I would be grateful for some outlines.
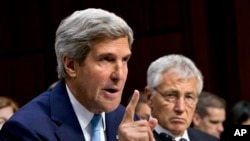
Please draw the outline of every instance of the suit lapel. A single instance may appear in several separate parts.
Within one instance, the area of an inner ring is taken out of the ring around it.
[[[50,95],[51,113],[51,118],[58,127],[55,131],[56,136],[58,137],[60,141],[74,141],[78,140],[80,141],[84,141],[84,139],[82,131],[79,123],[72,106],[69,99],[66,89],[64,80],[63,80],[58,83],[58,85],[52,90],[52,94]]]
[[[119,124],[116,117],[115,116],[115,112],[112,112],[108,114],[107,113],[105,118],[106,122],[106,133],[107,141],[116,141],[116,137],[118,129]]]
[[[83,134],[79,133],[80,132],[73,128],[70,129],[67,124],[62,124],[59,128],[59,129],[55,131],[56,136],[57,136],[60,141],[85,141]]]
[[[156,141],[161,141],[161,140],[158,133],[154,130],[153,129],[153,134]]]
[[[119,105],[117,109],[112,112],[108,113],[106,113],[106,118],[105,116],[106,124],[106,131],[107,141],[117,141],[116,136],[118,134],[117,131],[118,133],[118,128],[120,124],[122,119],[123,119],[124,111],[125,113],[125,108],[123,106]]]

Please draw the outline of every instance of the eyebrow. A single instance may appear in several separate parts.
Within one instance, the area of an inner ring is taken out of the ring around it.
[[[102,53],[97,56],[99,57],[102,58],[100,57],[111,56],[117,56],[113,53],[108,53],[110,52],[106,53]],[[126,55],[122,58],[126,57],[124,58],[131,57],[132,53],[130,53]]]
[[[166,94],[170,92],[174,94],[176,94],[180,95],[180,92],[177,90],[169,89],[171,90],[165,90],[164,92],[164,90],[160,93],[165,94]],[[186,92],[185,91],[184,96],[188,95],[199,96],[197,95],[193,92]],[[157,90],[158,92],[158,89]]]

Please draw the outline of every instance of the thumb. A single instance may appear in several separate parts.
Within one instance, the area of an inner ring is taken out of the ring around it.
[[[151,129],[152,130],[155,128],[158,123],[158,120],[155,118],[153,118],[148,121],[148,122]]]

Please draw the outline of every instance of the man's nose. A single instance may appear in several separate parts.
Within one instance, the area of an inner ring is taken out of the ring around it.
[[[218,125],[217,129],[219,132],[223,132],[224,130],[223,124],[222,123]]]
[[[179,113],[180,113],[184,112],[185,106],[185,102],[184,98],[180,98],[176,100],[174,110]]]
[[[123,66],[122,62],[116,62],[113,67],[113,71],[111,75],[111,80],[116,81],[120,80],[124,72]]]

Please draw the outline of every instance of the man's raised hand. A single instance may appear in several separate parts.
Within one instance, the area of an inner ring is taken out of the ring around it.
[[[120,125],[119,124],[118,135],[119,141],[154,141],[154,137],[152,131],[156,125],[157,124],[157,120],[153,118],[148,121],[144,120],[142,120],[134,121],[135,108],[139,99],[139,91],[137,90],[135,90],[133,95],[129,103],[126,108],[126,112],[125,113],[122,121]]]

